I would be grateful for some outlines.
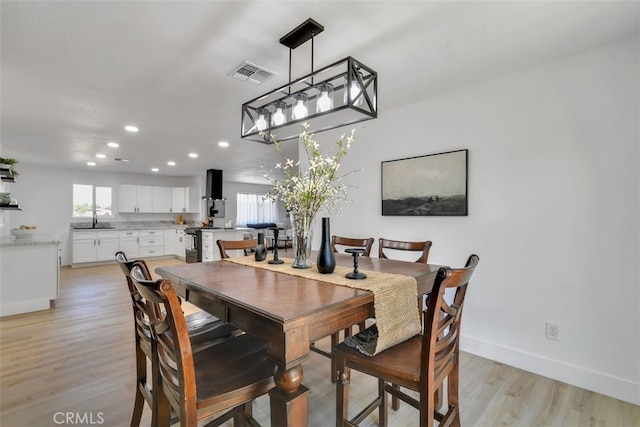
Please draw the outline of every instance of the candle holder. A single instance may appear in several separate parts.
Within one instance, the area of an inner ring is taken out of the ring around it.
[[[268,264],[282,264],[285,262],[278,258],[278,244],[279,228],[275,227],[272,227],[268,230],[272,230],[274,234],[274,244],[273,259],[268,261]]]
[[[349,279],[359,280],[367,278],[366,274],[365,274],[358,271],[358,260],[359,256],[365,253],[365,249],[355,248],[349,248],[344,251],[353,255],[354,261],[354,271],[346,274],[345,277]]]

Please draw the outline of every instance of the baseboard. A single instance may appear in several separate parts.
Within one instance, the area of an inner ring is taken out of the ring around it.
[[[526,352],[510,347],[462,335],[461,340],[461,350],[479,356],[502,363],[575,386],[602,394],[617,399],[640,406],[640,383],[621,378],[575,365]]]
[[[50,309],[51,305],[51,302],[49,298],[35,300],[25,301],[17,303],[3,304],[0,307],[0,317],[8,316]]]

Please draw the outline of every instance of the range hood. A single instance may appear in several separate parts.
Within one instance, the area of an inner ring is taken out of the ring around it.
[[[223,171],[215,169],[207,169],[206,184],[206,191],[205,198],[212,200],[223,200]]]

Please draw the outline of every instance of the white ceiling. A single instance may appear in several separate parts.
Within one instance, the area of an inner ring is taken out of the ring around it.
[[[226,181],[264,183],[260,166],[271,166],[277,157],[273,147],[239,139],[241,104],[288,82],[288,49],[278,43],[279,38],[311,16],[326,28],[315,40],[315,68],[351,55],[379,72],[379,117],[393,109],[440,93],[637,34],[639,15],[639,2],[582,2],[526,1],[522,2],[392,1],[144,1],[1,1],[1,155],[27,163],[87,169],[86,161],[96,161],[95,170],[146,173],[155,165],[165,175],[197,176],[210,168],[224,169]],[[244,60],[266,67],[279,74],[258,87],[226,76]],[[309,42],[294,51],[293,78],[309,73]],[[139,125],[140,133],[130,134],[122,129],[128,123]],[[120,143],[118,150],[105,147],[108,140]],[[226,150],[216,146],[220,139],[232,144]],[[198,152],[199,159],[188,159],[187,152]],[[106,160],[94,159],[99,152],[109,155]],[[113,157],[130,159],[129,163],[115,162]],[[168,159],[178,162],[174,168],[166,165]]]

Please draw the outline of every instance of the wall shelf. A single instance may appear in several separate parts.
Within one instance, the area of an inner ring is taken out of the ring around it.
[[[19,205],[5,204],[0,204],[0,210],[22,210],[22,209]]]

